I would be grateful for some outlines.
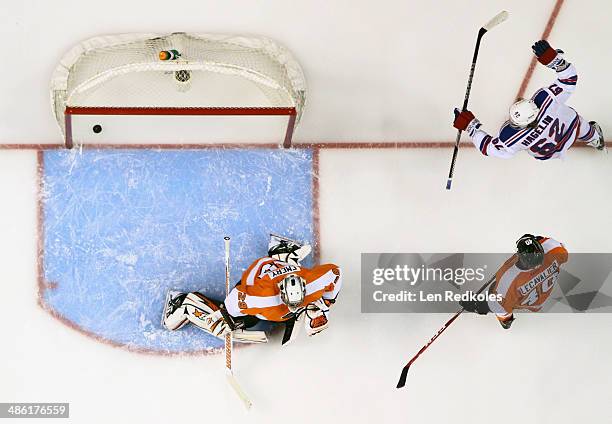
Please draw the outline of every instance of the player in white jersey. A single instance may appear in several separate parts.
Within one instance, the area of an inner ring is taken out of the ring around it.
[[[508,158],[525,149],[530,155],[539,160],[546,160],[554,158],[562,158],[577,139],[599,150],[604,150],[605,145],[601,128],[595,121],[588,122],[572,108],[566,105],[566,102],[575,89],[577,81],[576,68],[562,57],[563,51],[553,49],[546,40],[540,40],[531,47],[539,62],[557,72],[557,79],[552,85],[538,89],[531,99],[520,99],[509,108],[509,119],[501,128],[496,138],[481,129],[481,124],[474,116],[472,112],[455,110],[454,128],[467,131],[473,143],[483,155]]]

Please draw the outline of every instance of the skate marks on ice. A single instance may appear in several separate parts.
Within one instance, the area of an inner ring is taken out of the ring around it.
[[[41,180],[42,271],[41,304],[63,322],[96,339],[134,351],[161,354],[214,352],[222,348],[223,342],[190,326],[174,333],[161,328],[160,320],[165,292],[171,288],[186,291],[200,290],[217,299],[224,298],[223,236],[229,234],[234,241],[233,258],[235,281],[251,260],[266,251],[270,231],[280,232],[296,239],[313,242],[312,152],[309,148],[292,151],[276,149],[247,150],[237,149],[175,151],[121,150],[48,151],[44,153]]]

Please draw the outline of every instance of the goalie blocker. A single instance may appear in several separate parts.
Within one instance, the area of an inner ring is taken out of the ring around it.
[[[235,342],[252,343],[263,343],[268,341],[264,331],[255,331],[251,329],[261,320],[286,323],[286,330],[283,344],[294,339],[299,332],[294,331],[295,323],[303,320],[306,334],[312,337],[329,327],[329,308],[335,301],[342,285],[342,277],[340,268],[333,264],[320,265],[307,269],[300,264],[311,251],[310,245],[297,242],[288,238],[272,234],[270,240],[268,255],[258,259],[244,272],[240,281],[230,292],[223,303],[215,301],[198,292],[186,293],[171,291],[167,294],[162,323],[168,330],[177,330],[189,323],[220,339],[230,332]]]

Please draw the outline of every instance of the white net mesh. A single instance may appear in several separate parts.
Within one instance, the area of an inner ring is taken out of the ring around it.
[[[51,93],[54,112],[58,123],[64,133],[64,111],[67,106],[118,107],[294,107],[299,121],[305,101],[305,79],[300,66],[287,49],[266,38],[200,34],[173,33],[169,35],[147,34],[131,34],[97,37],[82,42],[65,55],[53,75]],[[171,60],[160,60],[160,53],[164,51],[175,51],[179,54]]]

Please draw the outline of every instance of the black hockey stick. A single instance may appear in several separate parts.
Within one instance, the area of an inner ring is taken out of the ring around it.
[[[396,387],[401,388],[405,386],[408,372],[410,367],[416,360],[442,333],[465,311],[462,307],[458,312],[453,315],[434,336],[430,339],[428,343],[423,346],[419,351],[404,367],[401,373],[401,375]],[[484,291],[495,279],[495,274],[491,279],[484,284],[475,294],[478,294]]]
[[[290,341],[293,333],[294,325],[295,327],[296,318],[292,317],[285,322],[285,327],[282,341],[282,345],[284,345]]]
[[[477,59],[481,40],[485,33],[494,27],[506,20],[508,16],[508,12],[502,11],[494,17],[486,24],[480,28],[478,33],[475,47],[469,76],[464,100],[463,104],[462,111],[466,110],[468,106],[469,97]],[[448,177],[446,187],[447,191],[451,189],[452,182],[455,164],[458,153],[462,131],[458,130]]]

